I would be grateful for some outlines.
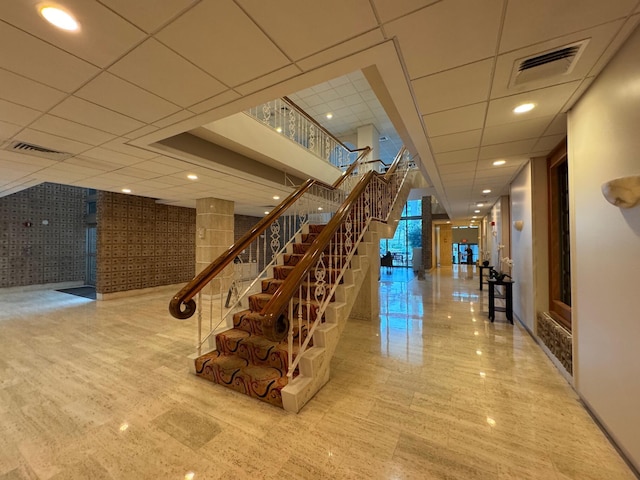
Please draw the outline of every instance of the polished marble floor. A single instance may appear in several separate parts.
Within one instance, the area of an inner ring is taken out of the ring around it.
[[[331,382],[296,416],[190,375],[186,359],[195,341],[195,322],[173,320],[166,311],[173,290],[163,289],[137,297],[97,302],[53,291],[0,293],[0,479],[315,479],[355,479],[632,480],[634,476],[582,406],[574,392],[522,327],[509,325],[500,315],[493,324],[486,321],[487,293],[478,291],[477,278],[468,279],[465,266],[439,269],[420,281],[404,268],[380,275],[381,316],[373,321],[349,321],[333,360]]]

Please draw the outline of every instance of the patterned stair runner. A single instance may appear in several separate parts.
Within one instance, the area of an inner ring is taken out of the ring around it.
[[[234,314],[233,319],[234,328],[216,335],[216,350],[201,356],[195,360],[196,374],[216,383],[282,408],[281,390],[287,384],[288,356],[288,339],[278,342],[270,341],[263,336],[260,311],[267,303],[280,284],[286,281],[288,275],[303,256],[324,226],[320,225],[309,225],[310,233],[302,235],[302,241],[293,245],[293,253],[284,254],[282,258],[283,264],[274,266],[274,278],[264,279],[261,283],[261,293],[249,296],[249,309]],[[307,338],[307,327],[298,328],[298,303],[292,321],[296,333],[294,339],[294,359],[297,353],[298,337],[302,335],[302,342]],[[302,314],[304,319],[310,307],[310,317],[315,320],[315,313],[318,308],[317,302],[310,302],[309,307],[302,303]],[[329,277],[334,281],[339,272],[339,268],[328,268]],[[344,262],[344,257],[335,257],[334,267],[339,267]],[[309,285],[302,284],[302,297],[306,298]]]

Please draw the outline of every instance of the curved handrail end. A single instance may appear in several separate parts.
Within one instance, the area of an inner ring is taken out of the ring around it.
[[[196,309],[196,303],[192,298],[184,303],[180,295],[175,295],[172,299],[169,305],[169,311],[173,317],[182,320],[190,318],[195,313]]]

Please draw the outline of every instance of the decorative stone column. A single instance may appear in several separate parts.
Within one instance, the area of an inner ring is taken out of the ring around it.
[[[213,198],[197,199],[196,206],[196,274],[200,273],[214,260],[227,250],[234,243],[234,202]],[[226,292],[230,286],[233,278],[233,264],[230,264],[222,273],[211,282],[211,289],[207,288],[202,291],[206,294],[215,295]]]

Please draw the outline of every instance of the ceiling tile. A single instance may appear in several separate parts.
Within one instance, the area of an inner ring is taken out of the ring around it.
[[[436,3],[437,0],[395,0],[391,2],[388,0],[373,0],[378,15],[382,22],[387,22],[407,14],[431,4]]]
[[[70,158],[65,161],[66,163],[70,164],[83,166],[89,168],[100,170],[106,172],[119,169],[121,166],[120,164],[103,160],[99,160],[94,158],[87,157],[83,155],[79,155]]]
[[[429,136],[437,136],[480,129],[483,125],[487,104],[484,102],[477,104],[463,107],[427,115],[423,117],[426,125]]]
[[[502,98],[490,100],[487,116],[486,126],[494,126],[513,122],[516,118],[525,120],[537,117],[544,117],[554,115],[558,113],[580,85],[580,80],[568,83],[549,87],[542,89]],[[526,113],[520,115],[513,113],[513,109],[520,104],[530,102],[536,104],[536,108]]]
[[[190,118],[194,116],[194,113],[188,110],[182,110],[177,112],[154,123],[154,126],[162,128],[169,126],[174,125],[179,122]]]
[[[53,27],[38,14],[37,7],[41,2],[37,0],[25,0],[18,2],[5,2],[2,11],[3,20],[55,46],[100,67],[104,67],[111,63],[137,44],[146,36],[143,32],[98,2],[82,0],[65,0],[65,6],[75,17],[80,25],[80,31],[72,33]]]
[[[11,72],[0,69],[0,98],[22,105],[36,109],[41,111],[45,111],[62,100],[66,95],[65,93]]]
[[[476,161],[478,156],[479,150],[478,148],[471,148],[473,149],[459,150],[457,151],[439,154],[434,157],[438,166],[454,163],[471,162]]]
[[[542,117],[529,119],[485,128],[482,137],[482,145],[488,145],[507,142],[509,141],[529,139],[540,137],[547,127],[555,117],[553,115]]]
[[[189,110],[197,114],[204,113],[211,110],[215,108],[226,104],[241,97],[241,95],[233,90],[228,90],[212,98],[199,103],[190,107],[189,106]]]
[[[171,102],[183,107],[187,107],[222,92],[226,87],[212,77],[154,39],[149,39],[108,69],[110,72],[143,88]]]
[[[148,171],[155,172],[162,175],[167,175],[176,173],[180,172],[184,170],[180,164],[182,162],[176,162],[177,167],[170,164],[158,162],[160,161],[152,160],[142,162],[135,165],[135,168]]]
[[[152,123],[179,110],[179,107],[138,87],[118,78],[111,74],[104,72],[86,85],[76,92],[76,96],[147,123]]]
[[[5,45],[0,50],[0,67],[53,87],[66,92],[71,92],[98,73],[99,69],[82,60],[67,53],[45,42],[23,32],[3,22],[0,22],[0,45]],[[5,48],[9,45],[20,45],[20,48]]]
[[[450,0],[437,3],[415,13],[388,24],[384,28],[388,37],[397,37],[411,78],[421,77],[494,56],[498,39],[497,34],[499,27],[503,2],[502,0],[488,0],[481,2],[470,2],[463,0]]]
[[[0,121],[0,141],[11,138],[14,135],[20,131],[24,127],[13,124],[2,121]]]
[[[133,177],[140,179],[153,179],[162,175],[157,172],[153,172],[145,169],[141,169],[137,168],[137,164],[133,167],[126,167],[118,169],[117,172],[118,174],[125,175]]]
[[[318,67],[332,62],[337,58],[343,58],[347,56],[363,50],[386,40],[380,29],[375,29],[320,52],[295,62],[304,71],[308,71]]]
[[[493,66],[493,58],[417,79],[412,81],[414,92],[421,114],[427,114],[481,102],[488,99],[490,82]]]
[[[476,168],[476,164],[475,160],[470,162],[462,162],[439,165],[438,169],[442,175],[447,175],[457,173],[462,173],[469,174],[474,172]]]
[[[560,113],[555,116],[553,120],[544,132],[544,136],[555,135],[559,135],[561,134],[566,135],[567,129],[567,113]]]
[[[566,135],[564,134],[557,135],[553,135],[541,137],[535,144],[532,150],[538,154],[542,153],[546,155],[549,153],[563,141]]]
[[[50,115],[44,115],[30,125],[30,128],[48,133],[69,139],[82,138],[84,142],[93,145],[99,145],[114,138],[114,136],[99,130],[74,122]]]
[[[465,132],[439,136],[431,137],[431,145],[434,153],[441,153],[445,152],[471,148],[480,146],[480,142],[482,134],[482,129],[478,129]]]
[[[518,155],[528,154],[531,150],[536,142],[537,139],[530,139],[521,141],[511,142],[481,147],[480,150],[479,159],[500,158]]]
[[[154,31],[195,3],[193,0],[163,0],[160,2],[156,0],[102,0],[100,1],[124,17],[143,30],[150,33]]]
[[[20,140],[25,142],[32,143],[45,148],[52,150],[77,154],[85,151],[91,148],[91,145],[79,142],[51,134],[31,129],[25,129],[20,134]]]
[[[258,91],[273,85],[276,85],[301,73],[301,70],[295,65],[289,65],[274,72],[272,72],[254,80],[250,81],[235,88],[236,91],[243,95],[247,95],[254,92]]]
[[[157,152],[153,152],[134,146],[128,145],[125,143],[127,140],[123,138],[118,138],[104,144],[103,147],[112,150],[136,157],[142,159],[146,160],[154,158],[158,156]]]
[[[559,2],[555,0],[536,0],[535,2],[525,1],[509,1],[500,43],[500,52],[504,52],[564,35],[568,32],[576,32],[617,19],[625,17],[632,12],[637,3],[636,0],[617,0],[613,2],[603,2],[599,0],[570,0]]]
[[[36,110],[3,100],[0,100],[0,120],[15,124],[24,126],[28,125],[42,114]]]
[[[286,57],[269,39],[244,13],[232,0],[219,0],[214,2],[204,2],[200,3],[157,34],[156,38],[192,62],[229,86],[235,86],[279,69],[290,63]],[[211,48],[211,46],[224,46],[224,48]]]
[[[287,55],[291,59],[296,60],[345,41],[378,26],[376,18],[368,0],[324,0],[320,2],[301,2],[297,0],[280,0],[276,9],[268,2],[261,0],[238,0],[248,14]]]
[[[142,159],[120,152],[115,151],[100,147],[95,147],[83,153],[83,156],[118,164],[121,166],[124,165],[131,165],[139,163],[143,160]]]
[[[66,99],[50,111],[51,114],[70,120],[82,123],[97,129],[116,135],[121,135],[141,127],[145,124],[129,117],[97,105],[77,97],[71,96]]]

